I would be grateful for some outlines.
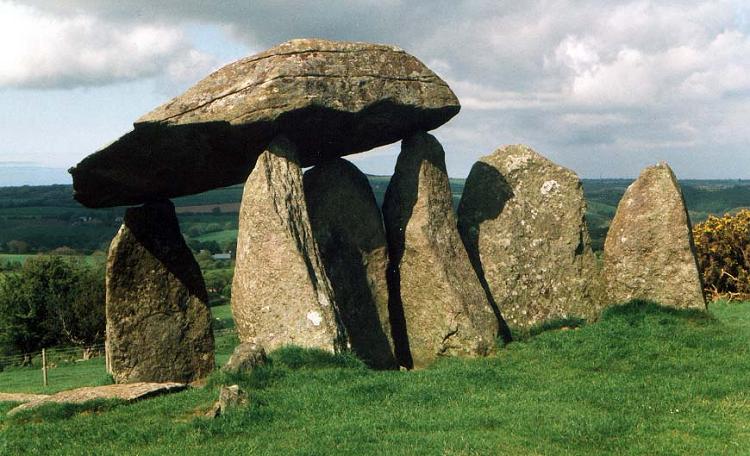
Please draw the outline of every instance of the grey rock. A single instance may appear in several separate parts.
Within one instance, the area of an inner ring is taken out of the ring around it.
[[[181,235],[173,204],[167,201],[127,209],[122,226],[111,244],[107,262],[106,299],[107,347],[114,379],[119,383],[142,382],[177,382],[188,383],[206,376],[214,368],[214,342],[207,300],[207,294],[200,268]]]
[[[279,137],[273,141],[259,159],[245,186],[240,211],[236,264],[232,288],[232,311],[241,341],[257,343],[270,351],[285,345],[295,345],[307,348],[318,348],[332,352],[348,349],[346,333],[338,318],[333,292],[312,233],[304,196],[302,174],[295,147],[289,140]]]
[[[596,259],[592,251],[585,217],[586,207],[580,180],[574,172],[552,162],[526,146],[514,145],[501,148],[476,162],[467,178],[458,210],[459,229],[475,269],[505,320],[512,327],[527,327],[555,318],[578,317],[597,318],[600,308],[601,290]]]
[[[112,144],[86,158],[70,171],[73,176],[75,198],[88,207],[98,207],[137,204],[156,198],[170,198],[244,182],[259,155],[274,137],[283,134],[297,144],[301,166],[310,166],[340,156],[364,151],[399,140],[415,131],[436,129],[459,112],[460,104],[448,85],[417,59],[398,48],[382,45],[309,39],[288,41],[259,54],[239,60],[216,71],[179,96],[140,118],[135,124],[135,129]]]
[[[371,367],[383,369],[396,367],[391,336],[388,307],[388,289],[386,275],[388,264],[387,245],[381,212],[366,176],[348,161],[340,158],[311,168],[304,175],[304,188],[309,216],[314,236],[320,251],[324,266],[332,285],[337,305],[351,342],[352,350]]]
[[[493,350],[498,330],[498,321],[488,301],[459,236],[452,204],[452,195],[445,166],[444,151],[436,139],[423,131],[405,139],[392,177],[386,192],[383,210],[390,256],[389,279],[392,323],[400,362],[405,366],[419,368],[427,366],[441,356],[484,356]],[[400,310],[400,315],[393,310]]]
[[[227,413],[230,410],[246,404],[248,401],[247,393],[241,389],[238,385],[233,385],[229,386],[221,386],[219,393],[219,399],[206,414],[207,417],[216,418]]]
[[[222,371],[230,373],[250,372],[256,367],[265,365],[268,361],[266,353],[263,347],[251,342],[248,342],[237,345],[226,364],[222,367]]]
[[[664,305],[680,308],[706,309],[702,281],[697,264],[691,225],[679,184],[669,166],[665,162],[646,168],[632,185],[628,187],[619,204],[605,241],[604,252],[604,275],[609,302],[620,303],[636,298],[654,300]]]

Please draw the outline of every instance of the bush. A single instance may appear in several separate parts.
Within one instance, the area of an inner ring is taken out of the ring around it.
[[[750,295],[750,210],[743,210],[734,215],[726,214],[722,217],[711,216],[705,221],[696,225],[693,230],[695,244],[698,263],[702,276],[707,297],[714,300],[721,298],[726,299],[747,299]]]

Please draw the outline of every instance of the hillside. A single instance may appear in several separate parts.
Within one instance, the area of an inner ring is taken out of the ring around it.
[[[355,454],[359,455],[470,454],[619,454],[745,454],[750,442],[747,418],[750,414],[750,303],[713,303],[709,316],[701,312],[670,310],[642,302],[609,309],[600,322],[570,330],[556,330],[554,325],[543,332],[500,348],[497,354],[485,359],[446,359],[423,371],[372,372],[350,357],[287,349],[272,353],[273,364],[248,376],[228,377],[214,373],[208,388],[190,390],[129,405],[97,402],[80,406],[52,405],[11,418],[4,416],[13,404],[0,404],[0,451],[4,454],[190,455],[221,454]],[[238,382],[249,393],[250,404],[216,420],[202,417],[218,395],[217,384]]]
[[[72,248],[83,253],[106,249],[120,225],[124,208],[114,208],[94,210],[82,207],[71,198],[72,187],[63,185],[28,187],[0,187],[0,253],[23,253],[48,252],[63,246]],[[236,214],[242,194],[242,185],[238,185],[174,199],[183,232],[195,250],[205,248],[213,252],[233,250],[236,237],[237,223]],[[710,214],[721,214],[750,206],[750,181],[687,180],[680,182],[693,223],[703,220]],[[631,180],[617,179],[598,180],[586,179],[583,184],[589,210],[587,215],[594,248],[600,249],[618,202]],[[381,204],[389,180],[389,176],[369,176],[377,201]],[[464,179],[451,179],[455,206],[460,199],[464,183]]]

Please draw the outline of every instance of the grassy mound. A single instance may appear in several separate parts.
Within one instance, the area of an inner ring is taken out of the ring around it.
[[[492,358],[472,360],[445,359],[429,369],[415,372],[376,372],[365,369],[355,358],[290,348],[271,354],[272,364],[245,377],[228,378],[215,373],[209,387],[113,408],[105,413],[79,413],[64,419],[25,419],[19,422],[0,416],[0,454],[270,454],[704,454],[743,454],[750,446],[750,303],[712,305],[711,314],[666,309],[647,302],[635,302],[608,310],[598,323],[583,326],[551,325],[503,348]],[[217,397],[216,385],[228,381],[241,383],[249,391],[250,405],[213,421],[201,416]],[[45,416],[62,416],[49,409]]]

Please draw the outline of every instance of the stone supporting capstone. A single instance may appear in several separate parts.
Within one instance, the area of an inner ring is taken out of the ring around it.
[[[390,309],[399,360],[404,366],[418,368],[427,366],[442,356],[485,356],[494,349],[498,328],[498,322],[472,266],[458,233],[452,205],[452,195],[446,170],[443,148],[434,137],[426,133],[417,133],[403,141],[395,171],[386,192],[383,210],[389,247],[390,265],[389,269]]]
[[[169,201],[159,201],[126,210],[123,224],[110,246],[107,263],[106,292],[107,354],[112,375],[117,383],[148,382],[189,382],[205,377],[214,368],[214,342],[207,294],[200,268],[181,235],[173,204]]]
[[[281,136],[274,139],[260,156],[245,185],[240,211],[236,263],[232,289],[232,312],[241,341],[256,343],[270,351],[286,345],[293,345],[335,352],[349,348],[346,332],[340,321],[332,289],[310,226],[304,194],[302,172],[295,144]]]
[[[331,282],[342,321],[349,335],[353,351],[370,366],[376,368],[393,368],[397,366],[394,356],[388,308],[388,290],[386,276],[388,264],[388,253],[382,215],[366,175],[349,162],[340,158],[311,168],[304,175],[304,191],[314,236],[320,251],[326,272]]]

